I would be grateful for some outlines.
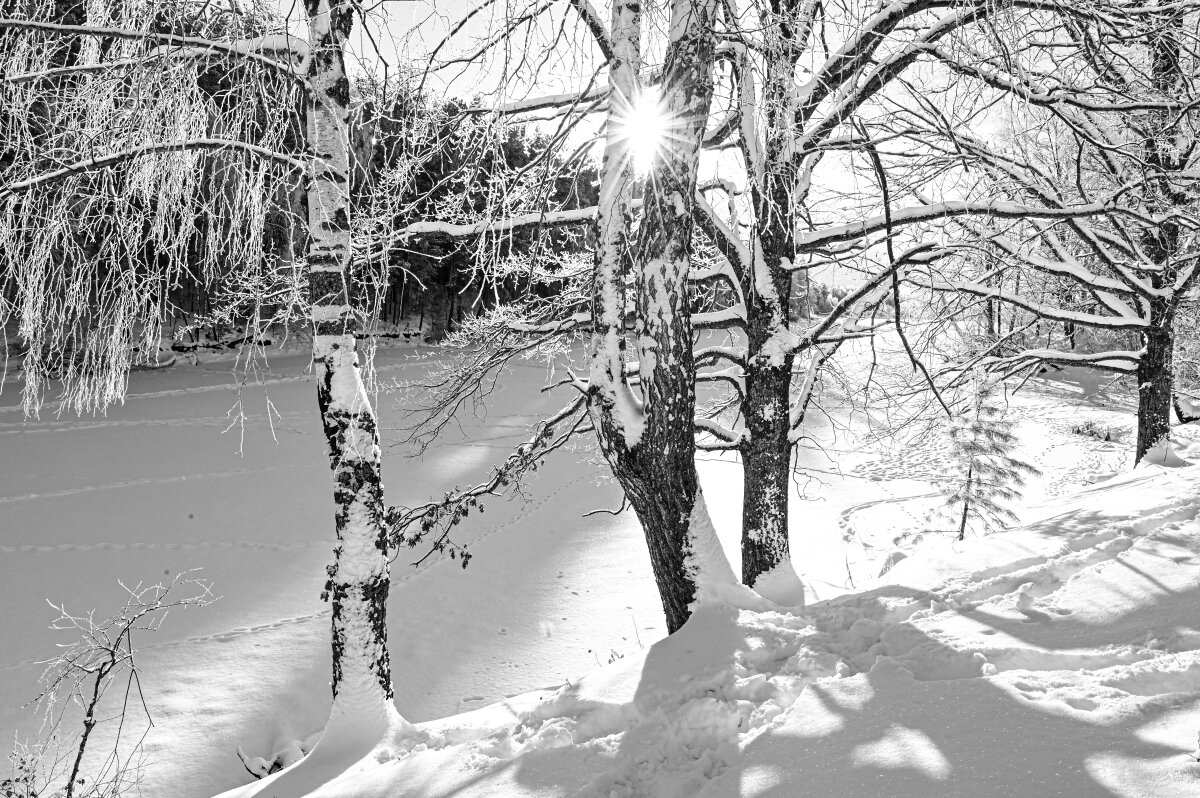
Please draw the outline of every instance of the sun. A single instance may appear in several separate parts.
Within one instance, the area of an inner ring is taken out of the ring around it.
[[[634,99],[623,116],[621,127],[623,136],[629,144],[635,170],[640,175],[646,175],[652,168],[655,161],[662,151],[666,140],[669,126],[669,119],[656,92],[649,90],[643,90]]]

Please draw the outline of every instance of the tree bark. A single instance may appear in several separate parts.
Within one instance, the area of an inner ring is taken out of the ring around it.
[[[1173,397],[1173,352],[1174,344],[1173,311],[1167,300],[1156,298],[1151,303],[1150,326],[1143,335],[1144,351],[1138,363],[1137,373],[1138,389],[1138,423],[1135,462],[1140,461],[1151,448],[1170,435],[1170,421]]]
[[[1169,437],[1173,387],[1174,316],[1179,299],[1185,292],[1177,289],[1178,271],[1177,258],[1183,234],[1176,219],[1167,219],[1148,230],[1143,238],[1143,247],[1155,267],[1149,276],[1153,288],[1166,294],[1147,299],[1149,325],[1143,332],[1144,351],[1138,363],[1138,429],[1135,462],[1140,461],[1152,447]],[[1145,152],[1151,209],[1157,213],[1167,213],[1176,205],[1185,204],[1191,199],[1174,185],[1173,176],[1186,168],[1183,154],[1191,150],[1190,141],[1185,141],[1184,124],[1173,111],[1155,111],[1150,114]],[[1180,42],[1181,18],[1172,11],[1166,11],[1150,40],[1151,58],[1151,84],[1163,98],[1177,99],[1187,94],[1181,59],[1182,51]]]
[[[754,588],[760,577],[790,562],[789,525],[790,465],[789,416],[787,400],[791,378],[790,370],[792,358],[788,357],[784,368],[751,365],[746,374],[746,398],[743,406],[748,439],[741,449],[743,465],[743,505],[741,547],[743,584]]]
[[[634,281],[641,395],[640,402],[631,393],[624,377],[624,274],[629,264],[629,208],[633,180],[629,146],[618,139],[622,113],[636,100],[640,57],[640,3],[620,0],[613,5],[613,61],[610,67],[610,85],[614,93],[600,197],[593,308],[595,328],[588,403],[603,453],[642,524],[669,632],[677,631],[687,620],[707,569],[721,567],[711,559],[721,555],[699,490],[694,443],[695,375],[687,278],[690,261],[693,209],[700,144],[711,105],[716,3],[711,0],[676,0],[672,7],[670,43],[664,60],[661,105],[668,122],[663,151],[651,174],[634,259],[636,264]]]
[[[383,507],[380,449],[375,415],[360,375],[355,335],[359,325],[351,307],[348,109],[351,91],[344,67],[344,47],[352,25],[352,7],[327,0],[306,0],[311,51],[308,135],[316,165],[307,196],[309,230],[308,263],[317,395],[334,483],[336,545],[324,595],[332,604],[333,704],[330,725],[343,721],[362,733],[381,731],[389,717],[395,714],[387,642],[386,611],[390,581]]]

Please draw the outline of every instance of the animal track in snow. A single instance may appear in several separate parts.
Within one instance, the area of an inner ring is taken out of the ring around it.
[[[318,460],[310,463],[298,462],[253,468],[222,471],[199,472],[172,476],[152,477],[93,485],[85,485],[71,488],[12,496],[0,496],[0,504],[31,500],[58,498],[96,491],[118,489],[226,477],[293,469],[318,464]]]
[[[246,541],[200,541],[181,543],[147,542],[127,542],[68,543],[47,545],[0,546],[0,553],[8,554],[27,553],[38,554],[42,553],[83,552],[91,551],[164,550],[241,549],[272,551],[287,551],[324,546],[331,547],[331,541],[322,540],[285,543],[266,543]]]

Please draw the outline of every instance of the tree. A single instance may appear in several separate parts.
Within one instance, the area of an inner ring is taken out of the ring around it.
[[[963,409],[947,420],[946,432],[950,470],[946,480],[938,485],[945,499],[940,513],[957,523],[957,540],[964,540],[969,520],[977,520],[988,530],[1003,528],[1006,522],[1016,520],[1015,514],[1000,502],[1018,499],[1026,476],[1038,476],[1040,471],[1017,457],[1013,451],[1017,441],[1012,422],[1004,419],[1005,409],[997,402],[998,378],[982,373],[974,374]]]
[[[692,322],[688,288],[699,155],[711,106],[718,4],[707,0],[676,1],[670,8],[670,38],[664,57],[658,103],[665,125],[663,147],[649,175],[635,247],[629,248],[629,185],[633,167],[630,148],[621,142],[621,125],[643,90],[638,81],[639,5],[631,2],[614,2],[612,79],[604,169],[602,173],[591,319],[592,355],[587,392],[589,412],[602,450],[644,529],[669,633],[682,627],[706,580],[725,578],[727,567],[701,494],[695,463],[695,442],[691,421],[695,414],[695,369]],[[624,356],[625,303],[622,266],[629,252],[635,260],[633,275],[634,332],[637,342],[639,400],[631,397]]]
[[[899,283],[909,271],[932,268],[949,253],[936,230],[943,220],[954,218],[1058,218],[1095,215],[1106,206],[1086,200],[1049,209],[1030,202],[997,203],[986,197],[960,199],[953,185],[938,184],[940,147],[951,151],[978,113],[972,102],[930,101],[925,91],[937,84],[928,74],[930,52],[951,63],[974,63],[973,42],[1000,39],[1006,57],[1017,63],[1039,58],[1040,42],[1017,23],[1000,32],[1005,16],[991,4],[937,5],[900,1],[879,7],[796,1],[731,12],[733,34],[721,54],[729,69],[725,107],[717,111],[706,142],[711,148],[733,148],[741,167],[704,183],[704,199],[697,199],[698,221],[720,256],[714,269],[692,273],[692,284],[716,278],[731,285],[730,300],[705,325],[726,332],[724,340],[696,349],[697,381],[728,387],[728,399],[696,423],[704,448],[737,450],[743,462],[742,581],[769,596],[790,598],[799,592],[790,560],[788,503],[794,446],[804,434],[806,418],[823,370],[843,342],[870,337],[885,326],[895,330],[912,362],[932,385],[904,331]],[[851,275],[841,300],[820,311],[790,304],[795,285],[816,286],[813,274],[839,269]],[[933,97],[954,97],[968,78],[951,70],[951,87],[931,92]],[[1047,15],[1069,18],[1077,12],[1066,4],[1038,5]],[[871,188],[858,192],[844,186],[847,170]]]
[[[710,581],[735,581],[716,541],[695,473],[695,440],[690,422],[695,410],[692,316],[687,283],[691,260],[698,161],[712,94],[712,68],[719,9],[716,3],[679,0],[668,7],[670,37],[653,94],[641,80],[641,9],[637,3],[615,2],[611,32],[587,2],[574,3],[608,63],[610,82],[603,95],[520,101],[499,108],[502,117],[560,105],[581,107],[551,137],[558,142],[596,106],[592,99],[607,100],[604,159],[597,206],[578,210],[537,207],[523,216],[510,207],[494,208],[476,224],[434,226],[447,235],[509,234],[516,228],[546,229],[596,221],[594,266],[546,302],[532,296],[513,307],[498,309],[460,340],[486,342],[482,351],[473,348],[430,386],[434,394],[421,429],[437,431],[457,409],[485,394],[491,373],[517,354],[590,332],[588,379],[569,378],[578,395],[485,483],[427,506],[393,514],[399,538],[419,524],[427,530],[430,520],[456,522],[463,514],[446,507],[467,507],[481,495],[507,486],[571,434],[594,429],[602,452],[642,524],[670,632],[683,625],[702,586]],[[645,183],[641,202],[634,202],[634,171],[628,119],[634,108],[652,102],[667,126],[664,144]],[[634,230],[631,211],[640,205],[641,219]]]
[[[972,359],[1003,373],[1015,373],[1047,363],[1082,366],[1135,376],[1139,400],[1135,458],[1139,460],[1169,433],[1174,386],[1173,360],[1177,315],[1194,290],[1198,267],[1189,253],[1195,217],[1195,175],[1194,93],[1191,86],[1194,10],[1186,6],[1169,9],[1122,4],[1109,18],[1067,17],[1060,31],[1074,46],[1060,56],[1064,68],[1031,70],[1018,81],[1007,68],[954,67],[996,90],[1012,92],[1026,104],[1031,122],[1019,134],[1030,146],[1002,153],[976,138],[964,137],[955,158],[965,154],[981,166],[980,190],[1054,208],[1107,195],[1111,211],[1091,218],[1074,217],[1056,223],[1019,220],[1009,224],[960,224],[964,252],[985,251],[994,261],[959,260],[957,271],[931,271],[919,282],[955,297],[980,297],[1008,304],[1027,324],[1060,323],[1068,334],[1065,342],[1031,346],[1013,342],[1005,352],[993,341]],[[1101,333],[1095,346],[1074,352],[1077,327]],[[1040,298],[1027,290],[1039,278],[1046,284],[1072,288]],[[1064,156],[1050,163],[1046,153],[1057,150]],[[1064,302],[1075,292],[1087,299]]]
[[[929,98],[962,97],[961,85],[980,81],[970,70],[978,45],[993,42],[1002,23],[1004,57],[1035,64],[1043,53],[1042,40],[991,4],[934,6],[898,1],[881,9],[810,3],[739,9],[724,3],[722,44],[714,50],[712,80],[716,94],[700,142],[715,153],[734,150],[741,163],[698,183],[691,207],[699,230],[683,280],[668,280],[678,299],[687,296],[689,330],[707,335],[687,356],[642,315],[661,304],[646,299],[648,255],[629,246],[629,263],[620,260],[637,197],[602,188],[591,309],[577,300],[509,307],[477,328],[471,346],[482,346],[435,386],[440,396],[429,403],[435,429],[512,357],[585,332],[594,336],[588,384],[592,407],[611,408],[607,418],[591,416],[611,465],[617,429],[637,440],[663,397],[651,401],[642,363],[669,361],[692,374],[673,381],[678,393],[687,380],[725,393],[699,408],[691,397],[663,412],[680,436],[687,423],[681,409],[691,407],[696,448],[735,450],[743,461],[742,582],[790,603],[801,598],[790,562],[788,504],[793,453],[826,363],[841,344],[892,326],[927,383],[933,380],[907,339],[900,308],[901,281],[958,251],[944,242],[948,219],[1054,220],[1102,215],[1113,207],[1107,195],[1057,205],[962,195],[958,181],[971,164],[947,157],[998,96],[993,89],[958,104],[932,104]],[[607,104],[608,164],[619,149],[624,99],[640,82],[620,75],[621,20],[614,20],[611,36],[587,4],[575,4],[600,39],[609,72],[609,87],[499,104],[501,118],[553,107],[566,118],[585,119],[601,100]],[[841,299],[820,313],[793,311],[793,284],[818,285],[809,275],[837,269],[854,281]],[[658,155],[659,167],[648,179],[637,233],[639,246],[662,220],[649,213],[662,191],[661,175],[691,136],[672,131]],[[542,207],[522,215],[483,217],[470,231],[578,223],[578,215]],[[1080,12],[1068,4],[1039,4],[1035,10],[1061,22]],[[847,170],[871,188],[859,191],[844,187]],[[963,65],[929,73],[929,61]],[[663,488],[691,495],[689,486],[663,483]],[[651,333],[626,344],[629,329]],[[646,493],[645,486],[621,481],[627,491]],[[682,193],[674,209],[689,207]],[[603,177],[622,187],[608,168]],[[1014,94],[1030,88],[1018,79]],[[671,305],[672,320],[683,314]]]
[[[122,396],[127,369],[157,335],[168,293],[190,247],[197,217],[206,217],[205,235],[221,237],[220,255],[243,265],[234,278],[250,281],[273,263],[263,252],[262,217],[268,201],[307,176],[307,250],[286,281],[311,325],[317,395],[334,485],[336,547],[324,593],[332,605],[333,703],[326,737],[378,738],[401,722],[392,704],[391,670],[385,641],[389,574],[377,424],[360,372],[356,341],[359,321],[352,305],[349,141],[346,132],[350,95],[343,59],[354,10],[344,2],[307,1],[308,42],[283,34],[239,38],[236,31],[214,37],[152,32],[146,6],[118,5],[77,25],[47,21],[48,7],[33,7],[25,17],[0,19],[3,53],[6,162],[0,185],[0,231],[4,275],[17,299],[3,313],[16,317],[31,354],[26,361],[26,407],[35,410],[50,368],[42,354],[76,342],[82,357],[62,365],[66,406],[93,411]],[[229,82],[224,103],[208,103],[197,86],[196,69],[213,58],[233,63],[238,79]],[[298,92],[306,102],[307,153],[286,148]],[[204,193],[195,181],[201,159],[211,159],[221,176],[217,191]]]
[[[352,198],[358,218],[367,224],[356,240],[356,258],[380,278],[372,288],[381,304],[374,315],[400,320],[400,294],[413,309],[419,306],[424,340],[440,343],[466,312],[477,313],[532,292],[547,295],[556,289],[554,274],[565,260],[584,250],[583,236],[569,228],[556,228],[543,237],[529,230],[518,230],[509,236],[454,237],[434,228],[424,234],[415,230],[431,222],[451,223],[488,213],[490,206],[514,196],[529,195],[566,210],[595,206],[597,169],[581,159],[567,169],[557,148],[551,145],[547,136],[524,125],[497,125],[479,104],[420,97],[414,94],[419,77],[407,71],[384,80],[373,75],[359,80],[359,102],[371,130]]]

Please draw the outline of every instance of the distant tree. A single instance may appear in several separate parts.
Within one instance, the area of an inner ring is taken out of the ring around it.
[[[565,258],[583,251],[585,244],[580,229],[550,226],[544,231],[522,226],[498,235],[463,230],[473,221],[518,207],[568,210],[594,206],[598,192],[598,168],[586,158],[576,156],[570,165],[548,135],[518,120],[511,124],[488,115],[482,105],[419,95],[417,75],[403,73],[383,80],[371,75],[358,80],[358,129],[370,127],[369,144],[360,151],[352,201],[363,229],[355,248],[360,268],[373,275],[374,295],[366,299],[378,303],[371,315],[399,321],[405,314],[400,302],[419,313],[424,340],[438,343],[461,323],[461,318],[533,295],[546,296],[560,290],[562,279],[555,276]]]
[[[1018,519],[1003,503],[1019,498],[1027,477],[1041,474],[1037,468],[1017,457],[1014,451],[1018,441],[1013,429],[1015,423],[1005,418],[1006,408],[1001,406],[998,395],[999,379],[980,372],[972,376],[964,409],[947,419],[946,432],[950,469],[946,479],[940,485],[945,501],[938,514],[957,522],[957,539],[964,540],[969,520],[976,520],[987,530],[997,530]]]

